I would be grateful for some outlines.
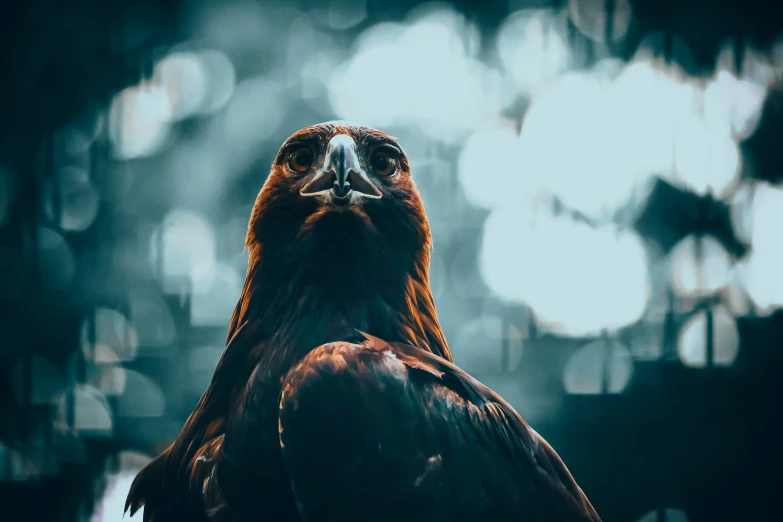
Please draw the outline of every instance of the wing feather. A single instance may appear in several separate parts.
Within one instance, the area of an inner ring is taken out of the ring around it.
[[[285,462],[304,515],[310,520],[359,520],[368,517],[391,520],[402,515],[410,520],[478,520],[484,517],[495,520],[600,521],[599,517],[555,451],[502,398],[451,363],[411,346],[386,342],[362,332],[367,341],[361,344],[334,343],[317,348],[287,375],[281,406],[281,440]],[[365,501],[335,501],[345,494],[337,487],[352,490]],[[325,471],[351,461],[351,472]],[[341,508],[323,508],[328,502]],[[390,504],[386,496],[394,497],[397,501]],[[389,518],[382,518],[380,505]]]
[[[217,366],[212,382],[189,417],[176,440],[164,451],[138,473],[133,482],[126,500],[124,510],[132,516],[144,505],[144,522],[165,522],[169,520],[178,520],[185,513],[194,520],[203,518],[204,514],[199,512],[201,499],[194,503],[194,495],[189,485],[206,477],[199,475],[206,469],[196,460],[201,456],[218,451],[214,445],[221,437],[230,403],[232,390],[224,385],[232,380],[228,375],[240,373],[248,358],[246,340],[254,331],[254,326],[244,322],[235,329]]]

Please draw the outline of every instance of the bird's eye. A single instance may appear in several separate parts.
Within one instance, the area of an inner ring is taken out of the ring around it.
[[[395,173],[397,169],[397,163],[395,158],[386,151],[377,151],[371,156],[370,165],[376,175],[383,177],[388,177]]]
[[[304,173],[313,165],[313,153],[307,148],[303,147],[295,150],[289,155],[288,165],[291,170],[298,173]]]

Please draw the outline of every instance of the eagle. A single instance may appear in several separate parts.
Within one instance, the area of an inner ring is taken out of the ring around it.
[[[124,507],[132,514],[144,506],[144,521],[507,521],[600,521],[598,515],[556,452],[500,396],[454,365],[436,310],[428,275],[432,240],[424,206],[412,179],[409,161],[397,140],[379,130],[338,121],[311,126],[294,133],[280,148],[251,212],[246,240],[249,259],[245,283],[229,326],[227,344],[210,384],[173,444],[137,474]]]

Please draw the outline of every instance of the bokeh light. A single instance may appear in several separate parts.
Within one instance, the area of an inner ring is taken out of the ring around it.
[[[161,267],[165,277],[176,278],[187,277],[194,285],[204,281],[213,274],[215,259],[215,250],[214,235],[210,223],[204,218],[193,212],[181,210],[174,210],[167,215],[160,226],[156,228],[151,237],[150,254],[153,265]]]
[[[537,10],[533,9],[524,9],[516,12],[507,17],[497,34],[496,45],[501,62],[513,81],[520,94],[533,95],[547,86],[568,68],[570,60],[569,50],[566,44],[566,27],[567,19],[565,15],[548,9]]]
[[[102,393],[108,397],[115,397],[120,396],[125,392],[127,384],[127,374],[124,368],[117,364],[98,364],[92,377],[89,381],[89,384],[95,387]]]
[[[712,364],[716,366],[731,366],[737,358],[739,350],[739,336],[734,318],[728,309],[723,306],[718,306],[712,309],[712,323],[713,355]],[[707,363],[707,311],[701,311],[692,316],[683,326],[678,339],[677,350],[678,355],[683,364],[694,367],[704,367]]]
[[[575,336],[597,333],[604,329],[614,329],[636,321],[645,310],[649,294],[646,255],[639,238],[629,232],[621,232],[611,227],[593,228],[585,223],[565,217],[557,218],[543,211],[531,212],[523,207],[515,207],[493,212],[486,221],[481,254],[481,274],[493,293],[506,300],[526,303],[532,307],[538,321],[548,329]]]
[[[316,8],[312,10],[313,14],[326,25],[330,28],[336,30],[345,30],[356,26],[362,22],[367,16],[367,0],[331,0],[326,8]]]
[[[138,350],[138,336],[134,327],[122,313],[114,309],[104,307],[100,307],[95,310],[93,315],[83,321],[81,331],[81,339],[82,349],[86,359],[98,363],[113,363],[119,361],[130,361],[135,358]]]
[[[461,137],[471,129],[496,115],[503,104],[504,94],[500,72],[491,70],[475,58],[479,36],[477,29],[460,15],[448,8],[429,11],[405,24],[391,23],[378,24],[366,30],[356,41],[357,52],[350,61],[339,67],[330,80],[329,87],[331,104],[338,117],[372,126],[387,127],[404,124],[417,126],[434,138],[448,142]],[[381,80],[368,85],[366,78],[377,78]]]
[[[629,349],[619,342],[612,340],[597,340],[580,347],[569,358],[564,369],[564,386],[567,393],[578,395],[591,395],[607,393],[615,394],[623,392],[631,380],[633,373],[633,360]]]
[[[217,262],[209,278],[202,279],[193,289],[192,310],[192,315],[191,319],[194,325],[215,325],[226,326],[230,320],[235,306],[240,296],[243,284],[243,279],[233,266]]]
[[[73,417],[72,429],[76,433],[95,438],[110,437],[113,433],[113,419],[110,406],[104,394],[94,387],[89,385],[79,384],[61,394],[57,402],[57,412],[56,421],[67,426],[69,417]]]
[[[125,513],[125,502],[136,474],[147,464],[152,460],[149,456],[141,453],[129,451],[123,451],[118,455],[119,471],[105,475],[106,486],[102,496],[99,500],[89,522],[120,522],[126,519],[133,520],[142,520],[144,511],[140,510],[132,516]]]
[[[621,147],[627,148],[626,153],[630,159],[629,172],[637,176],[666,173],[670,172],[674,163],[673,157],[674,149],[672,138],[677,118],[687,110],[691,110],[697,97],[697,89],[683,79],[683,73],[674,65],[664,65],[658,60],[649,56],[642,48],[618,75],[614,84],[615,110],[620,120],[620,128],[626,132],[626,138],[620,138]]]
[[[171,101],[164,87],[155,84],[147,83],[125,89],[115,96],[111,106],[109,118],[109,134],[114,147],[116,157],[124,159],[130,159],[149,155],[157,152],[164,143],[169,134],[168,122],[172,115]]]
[[[98,213],[100,196],[97,190],[90,180],[88,171],[77,167],[65,167],[54,173],[56,180],[50,180],[44,190],[44,208],[47,216],[64,230],[68,231],[79,232],[86,230],[96,218]]]
[[[750,45],[742,46],[741,66],[737,72],[737,62],[738,58],[735,47],[736,39],[730,38],[725,41],[716,58],[716,70],[719,74],[725,71],[752,85],[756,88],[766,89],[781,73],[781,66],[775,67],[770,58],[774,57],[774,48],[769,52],[762,52]]]
[[[777,274],[783,262],[783,244],[780,240],[779,224],[783,222],[783,189],[760,183],[756,188],[749,211],[748,228],[752,246],[752,250],[748,258],[738,265],[738,277],[761,312],[768,312],[777,307],[783,306],[783,280]]]
[[[124,509],[126,499],[138,470],[134,471],[126,471],[116,474],[110,475],[107,479],[108,485],[105,493],[96,508],[90,520],[92,522],[121,522],[125,520]],[[127,520],[142,520],[143,516],[143,508],[132,516],[128,515]]]
[[[65,153],[71,156],[75,156],[87,152],[98,137],[105,124],[105,116],[104,111],[97,108],[92,108],[85,111],[74,121],[58,129],[55,135],[58,139],[62,140],[62,145]]]
[[[293,88],[297,87],[297,82],[301,81],[302,92],[312,89],[313,85],[305,85],[305,79],[315,80],[314,76],[318,74],[318,70],[309,70],[310,66],[317,64],[325,57],[338,58],[329,70],[324,70],[319,79],[320,87],[326,88],[330,77],[336,67],[349,56],[339,32],[332,30],[325,18],[317,8],[307,13],[303,13],[294,19],[285,38],[285,86]],[[328,109],[328,101],[325,96],[322,100],[321,113]],[[321,94],[327,95],[326,89]]]
[[[618,40],[624,37],[628,31],[632,16],[632,9],[628,0],[614,0],[613,15],[610,19],[607,13],[605,0],[568,0],[568,12],[571,20],[581,33],[597,41],[602,42],[608,40]],[[611,32],[607,26],[611,22]]]
[[[738,186],[730,200],[730,218],[732,227],[738,238],[748,244],[751,244],[752,238],[752,211],[754,196],[758,186],[764,187],[766,185],[757,185],[756,183],[747,181]]]
[[[125,384],[123,393],[119,397],[116,411],[118,416],[122,417],[139,418],[158,417],[162,416],[165,410],[165,398],[163,392],[157,384],[144,374],[128,369],[124,369],[124,375]]]
[[[524,171],[519,163],[520,141],[511,125],[498,124],[478,129],[469,136],[461,150],[458,162],[458,175],[467,199],[478,207],[490,209],[508,202],[521,199],[534,189],[526,185],[532,185],[533,173]]]
[[[174,319],[168,305],[159,297],[155,296],[135,295],[130,302],[130,315],[138,344],[146,348],[155,347],[166,347],[175,341],[177,333]]]
[[[729,284],[721,291],[721,301],[735,318],[747,317],[753,313],[753,302],[746,289],[742,284],[739,277],[739,271],[734,267],[731,271],[729,278]]]
[[[674,289],[681,295],[701,297],[715,293],[728,284],[732,267],[728,252],[718,241],[711,237],[703,237],[699,238],[693,235],[689,235],[681,240],[674,248],[670,254],[672,264]]]
[[[670,128],[661,112],[664,107],[669,110],[670,97],[662,87],[666,80],[643,62],[625,69],[617,61],[604,61],[590,71],[566,73],[534,100],[525,117],[521,132],[521,146],[518,153],[518,169],[540,182],[543,188],[556,195],[568,207],[598,218],[610,216],[627,202],[635,190],[651,175],[669,162],[659,155],[671,157]],[[656,103],[650,97],[661,98],[651,111],[649,106]]]
[[[153,76],[149,81],[125,89],[114,98],[110,111],[110,137],[114,146],[115,156],[121,159],[129,159],[151,155],[160,151],[170,134],[170,124],[192,116],[214,113],[223,107],[233,96],[236,82],[236,73],[232,63],[224,52],[214,49],[204,49],[197,51],[177,51],[170,54],[156,64]]]
[[[501,317],[489,315],[483,315],[462,325],[450,342],[450,347],[456,364],[466,371],[476,376],[495,375],[501,373],[501,366],[500,357],[502,344],[504,340],[514,346],[517,350],[523,338],[522,333],[512,325],[505,324]],[[497,357],[486,357],[494,352]],[[511,361],[512,368],[515,361]]]
[[[731,127],[727,124],[714,123],[710,125],[701,114],[692,110],[682,114],[674,129],[674,172],[670,179],[682,183],[694,192],[701,194],[709,193],[723,195],[724,191],[734,180],[739,173],[740,163],[739,147],[731,136]]]
[[[197,110],[198,114],[212,114],[223,108],[233,95],[236,82],[236,72],[233,64],[226,54],[220,50],[208,49],[199,51],[196,56],[207,77],[207,84],[204,96]]]
[[[72,281],[76,269],[73,251],[69,244],[60,233],[49,227],[40,227],[37,232],[36,243],[41,284],[45,288],[58,291],[66,290]]]
[[[122,471],[135,471],[141,469],[152,461],[152,458],[148,455],[138,451],[126,450],[120,452],[118,457],[119,463],[119,469]]]
[[[734,139],[744,139],[752,135],[759,123],[766,92],[766,86],[746,80],[741,80],[731,73],[724,70],[718,72],[704,89],[704,110],[705,118],[710,125],[718,128],[728,126]]]
[[[457,296],[463,299],[479,299],[485,296],[486,292],[486,285],[476,268],[479,262],[479,258],[481,251],[477,249],[475,244],[466,243],[451,255],[447,266],[447,270],[449,274],[449,286],[451,291]]]
[[[174,121],[185,118],[195,113],[206,100],[208,88],[208,72],[195,53],[179,52],[168,55],[155,66],[154,76],[165,91],[171,106],[169,121]]]
[[[320,113],[328,112],[330,108],[329,99],[329,82],[332,75],[345,60],[346,51],[339,49],[331,49],[327,47],[309,53],[301,68],[301,95],[305,102]]]
[[[0,460],[3,464],[0,468],[0,481],[25,481],[34,480],[39,477],[39,472],[37,468],[31,461],[18,450],[8,447],[0,442]]]
[[[238,84],[235,92],[222,116],[223,132],[224,143],[230,148],[240,152],[252,151],[275,132],[286,114],[286,96],[277,82],[273,78],[255,77],[243,81]]]

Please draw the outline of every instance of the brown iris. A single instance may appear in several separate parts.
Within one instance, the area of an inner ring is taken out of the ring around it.
[[[314,158],[312,153],[307,147],[301,147],[294,150],[289,156],[288,165],[291,170],[298,173],[304,173],[312,166]]]
[[[397,168],[397,162],[395,157],[386,150],[378,150],[373,153],[370,160],[370,165],[373,171],[377,176],[384,177],[390,176],[396,172]]]

